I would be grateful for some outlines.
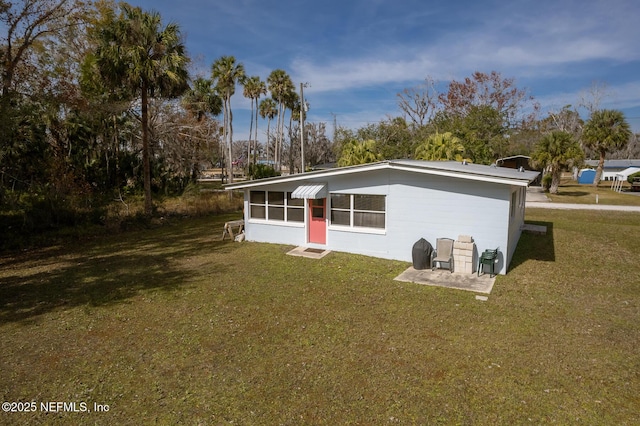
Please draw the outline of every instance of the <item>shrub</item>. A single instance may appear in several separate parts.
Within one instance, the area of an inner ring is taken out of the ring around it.
[[[249,168],[249,172],[250,176],[254,179],[259,179],[278,176],[279,175],[273,167],[263,164],[254,164],[256,165],[251,164]]]
[[[628,183],[632,184],[634,181],[634,179],[640,179],[640,172],[636,172],[635,174],[629,175],[627,179]]]

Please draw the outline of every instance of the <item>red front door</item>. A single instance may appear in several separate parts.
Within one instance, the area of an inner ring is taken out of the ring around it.
[[[309,243],[326,244],[326,198],[321,199],[309,199]]]

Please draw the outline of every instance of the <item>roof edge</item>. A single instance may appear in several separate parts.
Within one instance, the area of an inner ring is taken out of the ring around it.
[[[234,190],[267,185],[273,183],[280,183],[315,180],[330,176],[334,176],[376,170],[390,169],[410,171],[410,172],[444,176],[465,179],[520,186],[527,186],[536,179],[540,173],[533,171],[518,172],[512,176],[501,176],[497,174],[481,173],[473,169],[479,166],[486,167],[490,166],[470,164],[468,170],[457,168],[447,168],[446,164],[457,164],[457,162],[426,162],[418,164],[415,160],[385,160],[378,162],[337,168],[262,179],[246,181],[224,185],[225,189]],[[504,171],[506,169],[498,168]]]

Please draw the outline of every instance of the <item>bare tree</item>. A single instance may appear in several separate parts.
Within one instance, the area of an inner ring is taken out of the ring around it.
[[[397,94],[399,109],[403,112],[405,120],[409,118],[414,125],[422,127],[431,119],[435,112],[438,99],[438,94],[435,88],[435,81],[430,77],[426,77],[423,84],[410,88],[405,88],[402,92]]]
[[[36,41],[56,34],[62,30],[77,23],[73,16],[79,12],[82,6],[80,2],[73,0],[25,0],[21,2],[10,2],[0,1],[0,21],[5,32],[0,36],[0,55],[2,71],[2,98],[6,97],[12,88],[16,70]]]
[[[326,135],[326,123],[322,122],[318,123],[306,123],[305,128],[307,132],[307,148],[306,155],[309,162],[312,166],[318,164],[329,163],[335,161],[335,156],[333,150],[332,144]]]
[[[503,78],[499,72],[493,71],[489,74],[477,71],[461,82],[455,80],[450,83],[447,92],[439,95],[439,100],[446,112],[454,116],[466,116],[474,108],[488,106],[497,111],[503,118],[506,127],[524,127],[536,121],[539,106],[525,90],[517,87],[513,78]]]
[[[566,105],[558,111],[553,110],[549,111],[548,119],[542,120],[542,130],[548,132],[557,130],[569,133],[579,140],[584,123],[579,114],[571,105]]]
[[[601,110],[601,105],[603,100],[611,95],[606,83],[602,82],[594,81],[591,86],[580,93],[579,106],[586,109],[590,116],[595,111]]]
[[[196,180],[201,169],[213,166],[218,161],[217,154],[220,149],[220,130],[218,121],[207,115],[199,117],[191,112],[176,108],[175,102],[159,99],[154,99],[150,111],[151,118],[150,123],[155,157],[162,159],[164,166],[173,177],[181,179],[185,182]]]

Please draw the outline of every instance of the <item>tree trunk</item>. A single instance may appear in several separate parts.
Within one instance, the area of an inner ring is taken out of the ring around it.
[[[265,145],[266,155],[266,159],[267,165],[269,165],[269,161],[270,143],[270,126],[271,118],[268,118],[267,132],[266,147]]]
[[[141,118],[142,130],[142,136],[143,172],[144,198],[144,212],[149,217],[152,213],[151,184],[150,168],[149,147],[148,116],[148,95],[147,84],[143,82],[142,86],[141,103],[142,114]]]
[[[259,107],[258,102],[258,98],[256,98],[255,120],[255,135],[254,140],[253,163],[255,167],[256,161],[257,152],[258,144],[258,112]]]
[[[560,168],[556,168],[554,167],[551,172],[552,178],[551,187],[550,185],[549,193],[552,194],[557,194],[559,189],[561,172]]]
[[[280,122],[281,117],[280,110],[280,103],[278,103],[277,110],[277,115],[276,128],[275,130],[276,134],[274,140],[274,153],[273,151],[274,159],[274,169],[278,170],[277,169],[279,162],[278,150],[279,144]]]
[[[600,154],[599,162],[597,167],[595,176],[593,184],[593,186],[597,188],[598,185],[602,177],[604,165],[605,160],[606,152],[605,150],[601,150],[599,154]]]
[[[225,182],[225,169],[227,166],[226,153],[225,155],[226,146],[225,146],[228,142],[227,131],[228,133],[228,127],[227,123],[228,119],[227,108],[227,101],[226,96],[223,100],[223,124],[222,128],[223,132],[223,143],[221,147],[222,155],[219,162],[222,170],[221,177],[221,182],[223,186]]]
[[[250,129],[246,161],[246,166],[247,174],[248,174],[251,155],[252,141],[253,132],[254,110],[254,98],[251,98],[251,116]]]
[[[233,171],[232,140],[233,135],[232,122],[232,112],[230,102],[230,96],[227,100],[228,116],[228,123],[229,127],[228,136],[228,171],[229,175],[228,179],[228,183],[233,183]]]

